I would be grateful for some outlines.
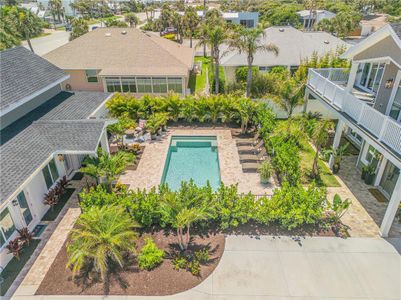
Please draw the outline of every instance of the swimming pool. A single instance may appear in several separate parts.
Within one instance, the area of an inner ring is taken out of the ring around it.
[[[196,184],[200,186],[205,186],[208,180],[213,189],[217,189],[220,184],[220,172],[218,155],[217,142],[216,136],[172,136],[171,139],[164,168],[161,183],[167,183],[172,190],[178,190],[182,181],[188,181],[192,178]]]

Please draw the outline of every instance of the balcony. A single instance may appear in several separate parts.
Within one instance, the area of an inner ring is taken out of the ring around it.
[[[336,69],[309,69],[308,87],[312,89],[315,93],[319,95],[327,102],[338,111],[343,113],[350,117],[356,124],[362,127],[377,139],[377,140],[393,150],[397,155],[401,156],[401,124],[397,122],[373,108],[367,102],[360,99],[353,94],[345,90],[349,75],[349,69]]]

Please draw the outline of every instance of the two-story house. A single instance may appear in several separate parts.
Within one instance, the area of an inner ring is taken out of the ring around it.
[[[23,47],[17,47],[0,52],[1,67],[0,108],[0,217],[0,264],[3,268],[13,256],[6,249],[7,243],[18,235],[17,230],[26,227],[31,231],[37,226],[50,207],[43,203],[45,194],[63,176],[72,177],[75,171],[80,168],[82,159],[87,155],[95,155],[99,145],[108,152],[108,143],[106,133],[106,127],[111,121],[101,118],[104,114],[104,104],[111,95],[107,92],[63,92],[61,86],[69,77],[67,73]]]
[[[381,236],[387,236],[393,222],[401,200],[401,177],[400,173],[401,165],[401,24],[391,24],[382,28],[345,52],[342,57],[351,61],[352,65],[350,70],[338,69],[310,69],[306,92],[306,102],[317,101],[323,104],[338,121],[333,147],[338,147],[343,131],[360,149],[357,166],[358,168],[371,164],[375,169],[375,178],[373,183],[389,201],[380,229]]]

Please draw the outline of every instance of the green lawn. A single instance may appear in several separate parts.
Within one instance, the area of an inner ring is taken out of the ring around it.
[[[195,57],[195,62],[202,62],[202,73],[197,75],[191,74],[189,81],[189,88],[191,89],[191,93],[197,92],[201,92],[205,89],[206,83],[206,69],[209,69],[210,72],[210,58],[205,58],[200,56],[196,56],[198,57]]]
[[[65,192],[60,198],[57,204],[52,208],[50,208],[42,219],[44,221],[51,221],[55,220],[60,212],[71,196],[74,193],[75,189],[73,188],[67,188]]]
[[[309,183],[312,181],[309,176],[311,172],[313,161],[315,154],[315,152],[311,146],[307,143],[303,143],[303,148],[300,153],[301,161],[302,183]],[[329,187],[339,187],[341,186],[331,171],[323,161],[320,158],[318,164],[320,168],[320,172],[321,180],[320,184]]]
[[[4,280],[1,284],[1,291],[0,296],[4,296],[24,266],[27,262],[38,245],[41,240],[35,239],[31,240],[30,244],[24,247],[18,261],[14,256],[12,259],[7,265],[4,269],[1,275]]]

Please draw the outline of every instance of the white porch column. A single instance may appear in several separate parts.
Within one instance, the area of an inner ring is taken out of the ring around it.
[[[346,92],[351,92],[353,88],[357,74],[358,68],[359,63],[352,62],[352,64],[348,81],[347,83]]]
[[[310,93],[309,89],[305,89],[304,103],[303,108],[303,113],[306,113],[307,109],[308,101],[309,101]]]
[[[100,142],[102,149],[108,153],[110,153],[109,145],[107,137],[107,132],[108,131],[104,130],[101,137]]]
[[[337,149],[340,143],[342,135],[344,128],[344,123],[343,121],[339,119],[337,125],[332,147],[335,149]],[[329,164],[330,167],[333,167],[334,161],[334,156],[332,155],[330,155]]]
[[[380,165],[377,172],[376,178],[374,184],[374,186],[378,186],[379,185],[383,175],[386,165],[388,161],[388,159],[383,156],[383,158],[381,160]]]
[[[386,211],[380,229],[380,233],[382,237],[387,237],[395,217],[397,211],[401,201],[401,174],[398,178],[397,182],[394,189]]]

